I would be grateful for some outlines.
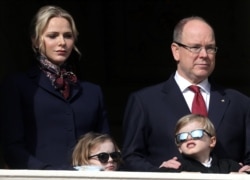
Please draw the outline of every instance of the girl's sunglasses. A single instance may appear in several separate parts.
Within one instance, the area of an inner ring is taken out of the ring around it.
[[[110,156],[112,158],[114,162],[116,162],[120,161],[121,157],[121,153],[120,152],[116,152],[108,153],[103,152],[98,154],[97,154],[87,157],[90,159],[94,157],[97,157],[100,162],[103,163],[107,163],[109,159]]]
[[[175,140],[177,144],[180,144],[186,141],[187,141],[188,137],[189,134],[192,138],[193,139],[201,139],[204,135],[205,132],[209,137],[212,137],[212,135],[205,130],[203,129],[197,129],[195,130],[194,130],[190,132],[184,132],[180,133],[175,136]]]

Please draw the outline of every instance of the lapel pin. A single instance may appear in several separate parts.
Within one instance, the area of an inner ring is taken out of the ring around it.
[[[223,100],[222,98],[221,102],[225,102],[224,98]]]

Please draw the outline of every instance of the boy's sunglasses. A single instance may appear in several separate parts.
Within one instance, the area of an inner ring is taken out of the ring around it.
[[[116,152],[108,153],[103,152],[98,154],[97,154],[87,157],[90,159],[94,157],[97,157],[100,162],[103,163],[107,163],[109,159],[110,156],[112,158],[114,162],[116,162],[120,161],[121,157],[121,153],[120,152]]]
[[[197,129],[195,130],[194,130],[190,132],[184,132],[180,133],[175,136],[175,140],[177,144],[180,144],[186,141],[187,141],[188,137],[189,134],[192,138],[193,139],[201,139],[204,135],[205,132],[209,137],[212,137],[212,135],[205,130],[203,129]]]

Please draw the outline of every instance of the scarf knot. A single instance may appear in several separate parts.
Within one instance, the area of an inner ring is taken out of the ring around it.
[[[60,73],[60,75],[59,75],[55,78],[55,82],[54,83],[55,87],[61,91],[65,99],[67,99],[69,95],[70,84],[75,84],[77,82],[77,78],[75,74],[71,72],[68,72],[64,69],[62,69]]]
[[[46,57],[42,56],[41,55],[38,59],[40,63],[40,67],[46,75],[51,81],[53,86],[60,91],[64,98],[66,99],[69,97],[70,93],[70,85],[74,85],[77,81],[77,77],[76,76],[72,71],[68,71],[66,70],[66,66],[60,67],[56,65],[49,61]]]

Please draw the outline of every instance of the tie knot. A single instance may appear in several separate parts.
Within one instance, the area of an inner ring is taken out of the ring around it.
[[[190,87],[189,85],[189,89],[196,93],[200,92],[200,87],[195,85],[191,85]]]

